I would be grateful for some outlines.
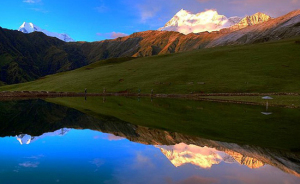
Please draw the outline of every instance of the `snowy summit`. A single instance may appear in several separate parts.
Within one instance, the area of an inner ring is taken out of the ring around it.
[[[31,33],[36,31],[38,32],[42,32],[48,36],[53,37],[55,37],[63,41],[68,42],[75,42],[71,37],[66,34],[56,33],[50,32],[46,30],[40,28],[32,23],[28,23],[24,22],[19,28],[18,31],[20,31],[24,33]]]
[[[165,26],[159,29],[159,30],[166,31],[177,31],[183,33],[183,34],[196,33],[207,31],[211,32],[212,31],[217,31],[223,28],[226,28],[236,24],[241,21],[242,18],[238,17],[234,17],[228,18],[227,17],[223,15],[219,15],[217,11],[213,10],[208,10],[204,12],[193,14],[185,10],[181,9],[169,22],[167,22]]]

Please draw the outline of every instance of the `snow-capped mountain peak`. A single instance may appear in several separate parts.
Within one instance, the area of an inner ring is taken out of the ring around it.
[[[68,42],[74,42],[74,41],[71,37],[64,33],[58,33],[50,32],[46,30],[40,28],[32,23],[29,23],[25,22],[19,27],[18,31],[20,31],[24,33],[31,33],[36,31],[38,32],[42,32],[48,36],[53,37],[55,37],[63,41]]]
[[[180,11],[175,14],[180,17],[183,16],[185,16],[191,13],[186,10],[182,9]]]
[[[170,21],[166,23],[164,27],[160,28],[159,30],[173,31],[177,31],[185,34],[202,32],[205,31],[210,31],[208,32],[220,30],[225,27],[229,27],[237,23],[242,19],[238,17],[227,18],[227,17],[223,15],[219,15],[217,11],[215,10],[206,10],[206,11],[195,14],[192,13],[188,11],[181,9]]]
[[[24,33],[30,33],[32,32],[42,30],[36,26],[32,23],[28,23],[24,22],[20,27],[18,31],[20,31]]]

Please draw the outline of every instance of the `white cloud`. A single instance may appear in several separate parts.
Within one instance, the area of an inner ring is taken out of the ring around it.
[[[101,5],[95,8],[99,13],[103,13],[108,11],[110,9],[108,7],[104,5]]]
[[[124,33],[118,32],[111,32],[109,33],[97,33],[97,35],[103,37],[107,39],[115,39],[115,38],[128,36],[129,35]]]
[[[41,2],[41,0],[23,0],[24,3],[28,3],[32,4]]]
[[[154,17],[159,12],[160,8],[159,6],[154,6],[155,2],[156,1],[149,1],[145,4],[138,4],[137,7],[140,13],[141,21],[141,22],[145,23],[148,20]]]
[[[38,12],[45,13],[47,13],[50,12],[41,8],[31,8],[31,10]]]
[[[95,159],[92,161],[89,162],[94,165],[98,168],[102,166],[105,162],[102,160],[98,158],[96,159]]]

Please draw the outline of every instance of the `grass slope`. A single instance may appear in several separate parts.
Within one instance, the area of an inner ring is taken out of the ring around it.
[[[134,59],[129,58],[104,61],[100,61],[88,66],[72,71],[51,75],[39,80],[27,83],[1,87],[0,90],[4,91],[31,90],[64,91],[82,92],[86,88],[91,92],[102,92],[103,88],[106,88],[108,92],[116,92],[128,90],[130,92],[137,92],[140,88],[142,93],[150,93],[151,89],[156,93],[176,93],[227,92],[300,92],[299,84],[300,78],[300,46],[297,42],[298,38],[276,42],[272,42],[268,43],[243,46],[233,46],[199,50],[189,52]]]

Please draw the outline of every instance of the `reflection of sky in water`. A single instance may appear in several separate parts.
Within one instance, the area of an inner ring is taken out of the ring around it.
[[[266,165],[254,170],[239,164],[235,161],[226,161],[226,154],[209,148],[202,148],[181,144],[173,146],[151,146],[134,143],[120,137],[89,130],[72,130],[63,136],[45,136],[41,139],[36,139],[33,143],[26,145],[21,145],[16,139],[16,137],[0,138],[1,151],[0,152],[0,179],[1,183],[87,183],[295,183],[300,182],[299,178],[285,173],[276,168]],[[188,161],[175,167],[169,159],[162,153],[161,149],[168,150],[175,150]],[[194,157],[210,167],[199,167],[195,161],[191,161]]]

